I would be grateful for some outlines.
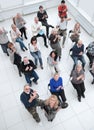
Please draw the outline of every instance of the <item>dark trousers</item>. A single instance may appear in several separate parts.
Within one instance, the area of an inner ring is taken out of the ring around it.
[[[14,63],[17,67],[20,77],[21,75],[21,62],[17,62],[19,63]]]
[[[53,26],[48,24],[46,20],[45,22],[42,22],[42,25],[46,27],[46,35],[48,38],[49,34],[49,27],[54,28]]]
[[[37,34],[36,37],[43,37],[44,41],[44,45],[47,45],[46,37],[45,34],[39,35],[41,34]]]
[[[26,32],[26,28],[24,27],[23,26],[20,30],[21,34],[21,38],[23,35],[24,34],[25,39],[27,39]]]
[[[93,77],[93,82],[94,80],[94,74],[91,69],[90,72]]]
[[[44,105],[44,101],[39,99],[36,99],[36,105],[33,107],[27,108],[27,109],[31,114],[35,120],[38,120],[39,118],[39,113],[38,115],[37,111],[36,107],[38,106],[42,106],[41,107]]]
[[[72,83],[73,87],[76,89],[78,97],[82,98],[80,97],[84,94],[85,90],[85,86],[83,81],[82,83],[78,84],[76,84]]]
[[[89,67],[91,67],[93,62],[94,60],[94,56],[91,55],[87,52],[86,54],[89,59],[90,63],[91,66]]]
[[[10,42],[8,42],[4,44],[0,44],[3,51],[5,53],[8,55],[7,49],[8,47],[8,43]]]
[[[62,91],[56,92],[50,92],[53,94],[57,96],[60,102],[61,102],[62,99],[62,102],[65,102],[66,100],[64,89],[60,90]],[[60,96],[60,97],[59,98],[59,96]],[[60,98],[61,98],[61,99],[60,100]]]
[[[39,78],[37,74],[33,69],[31,72],[25,74],[25,78],[28,84],[31,84],[31,80],[29,80],[33,77],[34,78],[33,81],[36,82]]]

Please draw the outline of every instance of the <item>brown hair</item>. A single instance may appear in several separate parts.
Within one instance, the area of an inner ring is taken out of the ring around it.
[[[15,45],[11,42],[8,43],[8,48],[10,48],[14,46]]]

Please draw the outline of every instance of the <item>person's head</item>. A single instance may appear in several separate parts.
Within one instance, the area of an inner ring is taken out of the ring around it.
[[[34,19],[35,23],[38,23],[39,21],[38,17],[35,17]]]
[[[51,51],[50,56],[53,58],[55,58],[57,55],[58,54],[54,51]]]
[[[57,29],[55,28],[53,28],[51,32],[51,34],[56,35],[58,34]]]
[[[11,42],[8,43],[8,48],[10,49],[14,49],[15,48],[13,43]]]
[[[37,40],[36,36],[33,36],[31,39],[31,44],[33,45],[37,44]]]
[[[61,17],[61,22],[65,20],[65,17]]]
[[[11,27],[14,31],[16,31],[16,27],[17,28],[15,24],[12,24]]]
[[[58,81],[59,77],[59,75],[60,74],[56,73],[54,75],[54,80],[57,81]]]
[[[57,108],[59,103],[58,99],[56,95],[52,95],[46,100],[46,104],[50,106],[52,108]]]
[[[18,12],[16,15],[16,18],[20,18],[21,16],[20,12],[19,14]]]
[[[80,27],[80,23],[77,22],[74,27],[74,28],[79,29]]]
[[[24,92],[28,94],[30,93],[30,88],[29,84],[26,84],[24,87]]]
[[[0,34],[2,34],[4,32],[2,27],[0,27]]]
[[[39,7],[40,12],[44,11],[43,10],[43,6],[41,4]]]
[[[80,48],[81,47],[83,43],[82,40],[78,40],[77,44]]]
[[[26,55],[23,59],[23,62],[27,64],[29,61],[29,60]]]
[[[82,69],[82,64],[77,64],[76,67],[77,72],[80,72]]]
[[[61,3],[61,5],[64,5],[65,4],[65,0],[62,0]]]

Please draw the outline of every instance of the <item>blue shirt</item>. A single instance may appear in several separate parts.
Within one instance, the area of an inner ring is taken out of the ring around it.
[[[56,81],[53,77],[50,81],[50,91],[53,92],[60,92],[61,90],[62,89],[56,90],[59,86],[62,86],[63,88],[63,80],[60,76],[59,79]]]
[[[84,52],[84,47],[83,43],[81,47],[76,46],[78,45],[76,44],[75,44],[72,49],[72,56],[77,57],[81,57],[83,55],[79,55],[80,52]]]

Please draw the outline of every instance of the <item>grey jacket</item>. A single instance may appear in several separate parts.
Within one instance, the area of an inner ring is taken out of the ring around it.
[[[20,29],[23,27],[24,27],[24,26],[26,22],[21,16],[20,18],[16,18],[15,21],[17,28]]]
[[[77,76],[78,77],[82,75],[84,76],[84,71],[82,70],[78,73],[76,69],[72,72],[72,75],[71,73],[72,78],[71,82],[75,84],[79,84],[83,82],[83,79],[77,80]]]
[[[2,34],[0,34],[0,44],[4,44],[8,43],[9,40],[7,34],[8,32],[4,29],[2,27]]]

